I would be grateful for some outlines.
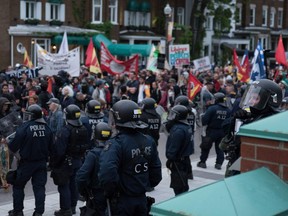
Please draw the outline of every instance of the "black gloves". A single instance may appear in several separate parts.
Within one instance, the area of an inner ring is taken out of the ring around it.
[[[172,160],[168,159],[166,162],[166,167],[171,170],[172,168],[173,163]]]
[[[234,113],[234,117],[240,119],[246,119],[251,118],[251,113],[246,111],[247,110],[240,109],[238,110]]]

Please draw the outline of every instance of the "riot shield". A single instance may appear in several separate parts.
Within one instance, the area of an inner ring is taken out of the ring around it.
[[[15,132],[18,126],[20,126],[23,122],[21,117],[19,113],[14,111],[4,117],[0,119],[0,134],[5,137],[5,138],[9,136]]]

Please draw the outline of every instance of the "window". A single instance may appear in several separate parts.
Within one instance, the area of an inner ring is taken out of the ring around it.
[[[45,9],[45,19],[48,21],[56,20],[64,22],[65,20],[65,4],[57,3],[52,3],[46,2]]]
[[[250,5],[250,17],[249,24],[251,25],[255,25],[255,15],[256,5]]]
[[[102,0],[93,0],[93,12],[92,10],[93,15],[92,22],[97,23],[102,23]]]
[[[275,8],[271,8],[270,13],[270,22],[269,26],[273,28],[275,24],[275,11],[276,13]]]
[[[236,24],[239,25],[241,24],[242,20],[242,4],[237,4],[236,9],[236,15],[235,20],[236,18]]]
[[[50,7],[50,19],[53,20],[59,20],[60,9],[60,5],[58,4],[51,4]]]
[[[118,0],[109,0],[109,7],[110,19],[111,23],[116,24],[117,24],[118,20]]]
[[[260,38],[260,42],[262,46],[263,51],[264,50],[269,48],[267,46],[268,44],[268,37],[266,36],[264,37],[260,37],[259,40]]]
[[[267,22],[268,10],[268,6],[264,5],[263,7],[262,5],[262,26],[267,26]]]
[[[277,24],[279,28],[282,28],[283,20],[283,8],[278,8],[278,17]]]
[[[37,19],[41,20],[41,2],[31,1],[22,1],[24,0],[20,1],[20,18],[25,20],[28,19]]]
[[[184,25],[184,8],[182,7],[178,7],[177,10],[177,23],[181,25]]]
[[[206,30],[211,30],[212,28],[211,27],[212,21],[212,17],[208,14],[210,13],[206,13],[205,16],[206,17],[205,26]]]

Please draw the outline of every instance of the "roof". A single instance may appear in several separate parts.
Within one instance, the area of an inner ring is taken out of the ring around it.
[[[284,141],[288,141],[288,131],[287,122],[283,119],[288,119],[288,111],[286,111],[268,117],[255,122],[253,122],[249,124],[241,126],[239,131],[238,134],[242,136],[270,139],[275,140]]]
[[[65,32],[66,30],[67,34],[81,34],[94,33],[96,34],[101,32],[95,30],[89,29],[77,28],[79,27],[65,26],[63,25],[59,27],[60,26],[41,25],[37,24],[39,25],[22,25],[10,26],[8,30],[9,35],[15,35],[13,36],[20,35],[18,36],[33,35],[48,35],[48,32],[51,37],[51,33],[60,34]]]
[[[163,202],[153,205],[150,212],[153,216],[174,216],[178,215],[217,216],[229,215],[230,216],[244,216],[251,215],[255,216],[286,215],[288,214],[288,185],[272,172],[266,168],[262,168],[237,175],[185,193]]]

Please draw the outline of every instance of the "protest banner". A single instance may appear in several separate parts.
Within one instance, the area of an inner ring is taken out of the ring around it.
[[[80,48],[78,47],[74,49],[69,51],[68,54],[54,54],[50,53],[37,44],[36,43],[37,49],[37,53],[38,67],[43,67],[40,74],[43,75],[47,75],[51,76],[53,75],[57,75],[59,71],[63,70],[68,72],[72,77],[78,77],[80,73],[80,57],[79,52]]]
[[[170,45],[169,48],[169,62],[171,66],[175,66],[177,68],[182,68],[183,65],[190,65],[190,51],[189,44],[184,44],[180,45]]]

